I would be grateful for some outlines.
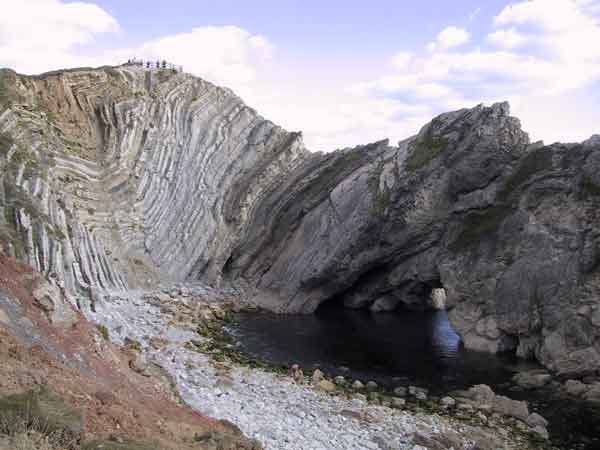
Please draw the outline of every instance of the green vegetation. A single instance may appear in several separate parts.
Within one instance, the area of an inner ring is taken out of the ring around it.
[[[464,219],[462,231],[458,236],[455,241],[450,244],[449,249],[455,252],[462,251],[481,241],[487,235],[494,234],[511,211],[509,207],[502,205],[491,207],[483,210],[469,213]]]
[[[267,371],[282,374],[287,374],[289,368],[286,366],[277,365],[258,359],[249,356],[237,350],[233,345],[233,341],[229,335],[224,331],[224,325],[234,319],[228,314],[223,320],[219,320],[203,321],[198,325],[197,332],[206,339],[202,341],[190,341],[187,345],[190,350],[196,351],[210,356],[213,362],[220,363],[226,362],[246,367],[257,368]]]
[[[106,326],[99,324],[97,324],[96,327],[104,339],[104,340],[109,341],[110,341],[110,334],[108,329]]]
[[[370,175],[367,181],[367,185],[373,197],[373,203],[370,210],[371,215],[378,217],[384,217],[386,211],[391,201],[391,190],[385,182],[382,190],[380,187],[380,179],[384,164],[383,160],[381,160],[376,171]]]
[[[423,138],[416,142],[406,160],[406,167],[410,172],[415,171],[427,165],[441,154],[448,147],[448,143],[447,139],[442,137],[432,136],[431,132],[427,132]]]
[[[38,391],[30,391],[19,394],[15,394],[0,398],[0,433],[10,436],[14,436],[29,431],[35,431],[45,436],[58,448],[75,449],[80,435],[83,431],[83,420],[81,415],[66,405],[61,399],[44,388]]]
[[[600,196],[600,185],[596,184],[589,176],[584,175],[582,179],[582,193],[587,196]]]
[[[551,170],[553,166],[552,155],[551,149],[547,148],[542,148],[530,152],[522,159],[516,171],[509,177],[499,195],[500,200],[506,200],[515,189],[531,178],[534,175],[539,172],[546,170]]]
[[[6,133],[0,133],[0,155],[5,156],[6,156],[8,152],[14,143],[14,141],[11,136]]]
[[[104,440],[100,441],[93,441],[85,444],[80,448],[83,450],[160,450],[157,444],[149,443],[142,443],[126,440],[120,442],[108,440]]]
[[[7,84],[6,78],[6,74],[0,71],[0,112],[5,108],[10,107],[12,103],[12,99]]]

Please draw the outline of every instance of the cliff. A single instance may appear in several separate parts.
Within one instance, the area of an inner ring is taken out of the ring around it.
[[[510,349],[525,357],[535,357],[558,374],[589,373],[600,368],[600,238],[597,230],[600,195],[600,143],[596,137],[580,144],[532,144],[505,104],[455,111],[437,117],[416,135],[392,147],[385,141],[327,154],[307,152],[298,133],[288,133],[257,114],[230,91],[185,74],[126,66],[114,68],[82,69],[25,77],[6,70],[0,73],[1,229],[5,249],[48,277],[70,302],[87,311],[106,293],[192,281],[234,286],[263,306],[279,312],[313,312],[323,301],[334,299],[350,307],[369,307],[375,311],[394,309],[400,303],[427,307],[433,293],[442,288],[452,322],[468,347],[493,352]]]

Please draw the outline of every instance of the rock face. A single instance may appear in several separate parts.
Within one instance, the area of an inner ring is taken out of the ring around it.
[[[585,374],[600,368],[600,143],[596,137],[579,144],[532,144],[504,103],[456,111],[438,116],[413,137],[392,146],[386,141],[327,154],[307,152],[298,133],[289,133],[258,116],[234,94],[190,75],[125,66],[115,68],[81,69],[25,78],[10,71],[0,71],[1,237],[5,248],[43,273],[81,310],[93,309],[106,292],[167,283],[201,280],[214,285],[231,284],[273,311],[311,313],[325,300],[335,298],[347,306],[389,311],[401,304],[417,308],[444,303],[454,326],[469,348],[492,352],[511,350],[524,357],[535,357],[550,369],[563,374]]]

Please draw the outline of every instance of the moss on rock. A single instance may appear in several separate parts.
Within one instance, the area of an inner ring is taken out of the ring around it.
[[[432,135],[429,131],[428,133],[416,142],[406,160],[406,168],[410,171],[415,171],[427,165],[445,151],[448,146],[448,141],[446,138]]]
[[[449,249],[454,252],[464,251],[474,245],[478,244],[488,235],[494,234],[499,228],[506,217],[507,217],[511,210],[510,208],[504,205],[498,205],[479,211],[471,212],[466,216],[462,225],[462,230],[454,241],[449,245]]]

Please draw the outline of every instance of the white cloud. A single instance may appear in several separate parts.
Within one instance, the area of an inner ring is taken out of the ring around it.
[[[263,62],[269,59],[272,54],[272,45],[264,36],[254,35],[243,29],[235,26],[207,27],[194,28],[191,32],[162,37],[148,42],[136,48],[119,50],[117,54],[123,59],[133,56],[152,60],[164,58],[175,63],[184,65],[184,69],[189,72],[213,82],[224,85],[233,89],[238,89],[243,85],[251,82],[256,79],[257,70]]]
[[[494,29],[490,30],[485,40],[463,50],[458,48],[469,41],[468,34],[460,40],[458,32],[447,32],[451,27],[444,29],[427,48],[428,52],[411,55],[410,64],[401,65],[399,69],[373,80],[357,84],[355,88],[378,98],[390,98],[414,105],[425,105],[434,113],[461,107],[468,107],[481,102],[487,103],[508,99],[513,105],[513,112],[521,116],[524,126],[533,136],[550,140],[580,140],[600,131],[598,127],[600,116],[596,106],[574,107],[590,97],[586,89],[597,89],[600,85],[600,38],[599,3],[588,0],[527,0],[513,3],[502,9],[494,19]]]
[[[407,68],[413,59],[413,54],[410,52],[400,52],[393,56],[391,62],[393,66],[397,69],[403,69]]]
[[[184,66],[186,71],[231,88],[264,116],[291,130],[302,130],[308,147],[313,150],[330,150],[390,137],[393,142],[413,134],[434,115],[444,111],[507,99],[533,136],[553,140],[580,140],[599,130],[600,112],[590,99],[584,108],[587,87],[600,81],[600,35],[598,2],[587,0],[535,0],[514,2],[499,11],[487,36],[478,42],[465,29],[452,26],[444,28],[427,47],[428,51],[401,50],[390,58],[390,64],[381,68],[381,76],[368,80],[352,79],[352,70],[340,70],[340,78],[332,81],[313,73],[302,61],[302,71],[282,70],[268,38],[234,26],[206,26],[144,42],[137,46],[101,52],[89,46],[100,34],[118,32],[118,21],[93,3],[67,3],[57,0],[0,0],[0,7],[11,12],[0,17],[0,65],[10,66],[21,72],[32,73],[69,66],[114,64],[135,56],[150,59],[165,59]],[[470,20],[480,13],[475,9]]]
[[[501,29],[492,33],[488,34],[488,40],[495,45],[502,48],[507,49],[514,49],[523,45],[531,41],[531,38],[521,33],[514,28],[507,29]]]
[[[429,43],[427,47],[429,51],[442,50],[446,50],[457,47],[467,43],[470,39],[470,34],[465,29],[453,26],[449,26],[442,30],[438,35],[435,42]]]
[[[528,0],[509,5],[502,10],[494,19],[496,25],[501,25],[516,24],[521,25],[530,24],[535,25],[544,30],[549,31],[568,31],[573,30],[577,27],[584,27],[593,26],[596,21],[590,16],[586,14],[583,8],[588,2],[584,2],[576,0]]]
[[[0,0],[0,9],[4,12],[0,16],[0,65],[8,66],[22,72],[29,73],[39,72],[55,68],[92,63],[96,58],[79,54],[75,51],[77,46],[92,43],[96,34],[103,33],[116,32],[119,28],[117,20],[95,4],[81,2],[67,3],[57,0]]]

